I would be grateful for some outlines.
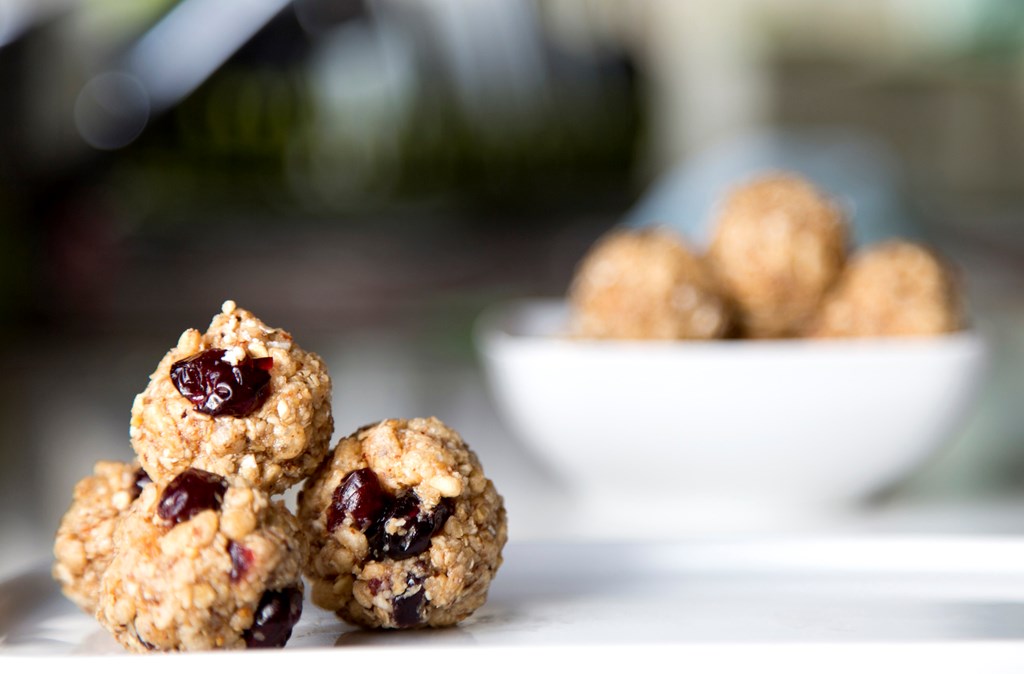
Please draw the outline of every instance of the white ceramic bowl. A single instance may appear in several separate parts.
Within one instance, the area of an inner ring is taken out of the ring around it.
[[[905,476],[948,439],[976,399],[986,360],[985,342],[974,331],[932,338],[686,342],[631,342],[570,340],[559,336],[566,323],[566,309],[561,301],[535,300],[497,306],[478,320],[476,337],[496,403],[511,430],[576,489],[589,494],[667,494],[698,500],[741,501],[755,508],[764,505],[848,505]]]

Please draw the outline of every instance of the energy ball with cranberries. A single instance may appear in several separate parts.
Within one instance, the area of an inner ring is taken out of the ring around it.
[[[788,174],[771,174],[736,188],[727,198],[718,219],[709,252],[709,260],[724,289],[734,303],[739,324],[744,336],[754,338],[794,337],[802,333],[841,271],[846,257],[847,225],[842,210],[812,184],[797,176]]]
[[[283,647],[301,615],[303,592],[301,566],[306,550],[297,522],[281,503],[270,501],[265,492],[251,488],[242,479],[229,479],[191,468],[164,485],[148,484],[116,530],[115,554],[101,580],[96,617],[126,649],[140,652]]]
[[[865,250],[853,258],[833,292],[827,299],[808,335],[814,337],[921,336],[953,332],[965,326],[965,313],[957,280],[950,265],[923,246],[901,241],[890,241]]]
[[[599,240],[579,265],[569,292],[569,299],[572,310],[572,334],[577,337],[600,339],[709,339],[723,337],[730,325],[730,312],[703,260],[689,250],[683,240],[668,229],[650,228],[643,230],[616,230]]]
[[[464,619],[485,603],[489,586],[502,561],[502,549],[508,537],[504,503],[473,453],[456,432],[435,418],[381,421],[341,440],[333,452],[304,487],[299,498],[299,518],[311,545],[306,567],[314,602],[348,622],[371,628],[405,628],[450,626]]]
[[[129,508],[150,480],[137,463],[132,464],[110,461],[101,461],[95,464],[93,474],[81,480],[75,485],[72,504],[61,520],[53,549],[55,560],[52,570],[54,578],[59,581],[66,596],[86,612],[92,614],[96,609],[100,578],[108,566],[114,553],[114,531],[122,516]]]
[[[130,431],[131,441],[142,465],[156,482],[164,482],[191,466],[222,475],[240,475],[255,487],[279,494],[308,476],[322,460],[328,449],[334,425],[331,413],[331,382],[321,358],[298,347],[289,333],[269,326],[228,300],[205,334],[193,329],[186,330],[151,376],[148,386],[134,401]]]

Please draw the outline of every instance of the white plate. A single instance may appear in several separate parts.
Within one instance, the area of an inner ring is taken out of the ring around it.
[[[444,669],[449,656],[464,659],[469,649],[506,665],[535,663],[538,657],[569,658],[575,663],[655,663],[667,655],[701,663],[704,670],[772,664],[811,671],[827,662],[831,670],[901,662],[946,671],[969,665],[970,672],[1024,664],[1024,539],[1012,538],[817,538],[705,540],[675,543],[527,543],[510,545],[487,605],[458,628],[412,632],[369,632],[350,629],[310,604],[285,650],[192,655],[192,663],[214,658],[221,668],[230,660],[252,657],[287,657],[298,667],[320,667],[336,658],[346,666],[420,663],[425,669]],[[0,671],[30,670],[75,659],[74,671],[137,672],[139,666],[94,621],[65,600],[43,567],[0,584]],[[180,671],[182,655],[145,655],[147,671]]]

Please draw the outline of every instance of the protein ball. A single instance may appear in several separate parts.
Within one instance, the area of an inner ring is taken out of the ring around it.
[[[114,554],[114,531],[122,516],[129,508],[150,480],[137,463],[132,464],[110,461],[100,461],[94,465],[93,474],[82,479],[74,487],[72,504],[62,518],[57,532],[53,550],[55,559],[52,569],[53,576],[61,585],[63,593],[89,615],[95,612],[101,576],[107,568]]]
[[[502,561],[501,553],[507,539],[506,515],[502,500],[474,454],[457,433],[435,418],[386,421],[361,429],[341,441],[299,494],[299,518],[311,546],[305,572],[312,585],[312,601],[348,622],[369,628],[405,628],[450,626],[466,618],[485,603],[489,586]]]
[[[185,651],[284,646],[301,614],[303,591],[300,568],[306,551],[297,522],[284,506],[238,479],[231,480],[192,468],[162,487],[154,483],[146,487],[116,531],[116,552],[101,580],[97,618],[129,651]]]
[[[847,227],[842,210],[808,181],[795,175],[771,174],[737,188],[728,195],[717,221],[708,257],[716,275],[734,304],[742,332],[746,337],[759,338],[791,337],[802,333],[828,291],[840,274],[846,257]]]
[[[965,313],[956,277],[951,266],[925,247],[904,241],[890,241],[865,250],[853,258],[834,291],[826,300],[815,323],[809,331],[810,337],[855,337],[933,335],[956,331],[965,327]]]
[[[641,230],[617,230],[603,237],[593,247],[579,265],[569,292],[572,319],[571,332],[576,337],[602,339],[709,339],[723,336],[730,327],[729,311],[703,261],[689,249],[681,238],[666,228],[649,228]]]
[[[222,475],[239,475],[255,487],[279,494],[308,476],[322,460],[328,449],[334,425],[331,413],[331,382],[324,364],[317,355],[300,349],[289,333],[269,326],[228,300],[205,334],[193,329],[186,330],[151,375],[147,388],[134,400],[130,431],[131,441],[143,467],[157,482],[164,482],[191,466]]]

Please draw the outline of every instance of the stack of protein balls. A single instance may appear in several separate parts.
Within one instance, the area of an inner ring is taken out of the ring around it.
[[[830,338],[934,335],[957,331],[965,326],[965,311],[955,272],[934,251],[915,243],[895,239],[849,253],[849,225],[842,209],[808,180],[794,174],[772,173],[739,186],[728,194],[717,216],[709,250],[702,255],[669,228],[622,229],[611,232],[596,243],[579,266],[568,295],[572,312],[570,332],[576,337],[598,339]]]
[[[330,378],[320,357],[298,347],[289,333],[270,327],[229,300],[204,334],[189,328],[160,363],[133,405],[130,436],[138,460],[131,464],[103,461],[75,487],[73,501],[56,534],[54,574],[66,596],[95,617],[128,649],[141,652],[269,647],[283,647],[301,616],[306,575],[315,602],[349,622],[366,627],[401,628],[453,625],[481,606],[500,563],[507,532],[504,504],[475,456],[455,431],[434,418],[385,421],[361,428],[328,452],[333,427]],[[303,480],[297,516],[288,511],[280,495]]]

